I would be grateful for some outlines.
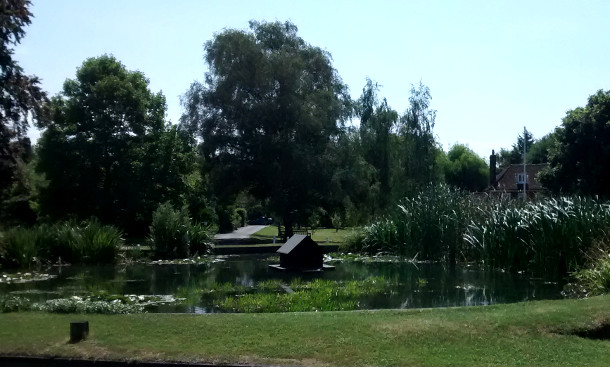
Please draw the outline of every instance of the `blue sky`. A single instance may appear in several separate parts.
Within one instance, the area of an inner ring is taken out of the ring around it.
[[[559,125],[567,110],[586,104],[588,96],[600,89],[610,90],[610,1],[545,1],[381,1],[246,1],[68,0],[34,0],[31,8],[34,18],[21,44],[16,49],[16,58],[27,73],[39,76],[45,89],[52,95],[59,93],[66,78],[74,78],[75,72],[85,59],[106,53],[112,54],[131,70],[140,70],[149,78],[151,91],[163,90],[168,102],[168,119],[176,123],[181,113],[180,98],[194,80],[202,80],[206,69],[203,59],[203,44],[224,28],[247,29],[249,20],[291,21],[299,27],[299,35],[307,42],[332,53],[333,64],[355,98],[359,97],[367,77],[381,84],[380,96],[387,98],[389,104],[401,114],[407,108],[410,88],[421,80],[432,92],[432,108],[437,110],[435,133],[446,151],[454,143],[465,144],[487,159],[492,149],[510,148],[525,125],[538,139]]]

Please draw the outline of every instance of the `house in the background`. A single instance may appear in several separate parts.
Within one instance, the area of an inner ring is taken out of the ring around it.
[[[538,173],[548,166],[548,164],[526,164],[524,170],[524,164],[512,164],[506,167],[498,173],[496,171],[496,157],[493,150],[490,159],[490,184],[487,192],[493,195],[508,196],[512,198],[522,198],[524,191],[524,185],[528,200],[534,198],[544,193],[545,190],[538,179]]]

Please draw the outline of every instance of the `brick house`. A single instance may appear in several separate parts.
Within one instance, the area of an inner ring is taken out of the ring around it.
[[[495,195],[508,196],[512,198],[522,197],[524,185],[529,199],[535,198],[537,196],[543,194],[545,190],[538,179],[538,173],[549,165],[547,163],[539,164],[525,164],[525,176],[524,173],[524,164],[512,164],[506,167],[498,173],[496,173],[496,158],[493,150],[490,159],[490,184],[487,192]]]

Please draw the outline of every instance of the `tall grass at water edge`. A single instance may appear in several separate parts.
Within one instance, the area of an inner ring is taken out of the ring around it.
[[[584,255],[595,239],[603,235],[605,230],[610,229],[610,205],[589,198],[577,197],[545,198],[538,201],[523,202],[515,200],[476,196],[442,185],[427,187],[415,196],[403,199],[390,214],[372,224],[347,240],[345,250],[365,252],[370,254],[387,253],[420,260],[454,262],[459,261],[472,261],[481,262],[492,267],[516,271],[525,270],[548,276],[561,276],[584,264]]]
[[[610,229],[610,206],[593,199],[581,197],[545,198],[539,201],[523,203],[518,201],[491,202],[486,214],[470,224],[464,236],[464,240],[473,250],[474,260],[480,260],[493,267],[514,270],[530,270],[535,273],[553,276],[562,276],[584,264],[585,254],[591,247],[595,240],[604,235],[606,230]]]
[[[29,228],[17,227],[6,230],[0,237],[0,262],[3,266],[12,267],[28,268],[38,263],[50,262],[87,263],[110,263],[114,261],[123,242],[121,231],[112,226],[103,225],[98,221],[94,219],[79,224],[75,222],[67,222],[50,225],[41,225]]]
[[[426,188],[413,197],[403,199],[387,216],[364,228],[362,232],[347,239],[345,249],[360,251],[370,254],[387,253],[420,260],[445,260],[453,262],[464,252],[462,236],[472,217],[478,216],[479,199],[470,197],[463,192],[444,185],[431,186]]]
[[[196,253],[201,255],[207,253],[211,249],[212,238],[207,228],[193,222],[189,216],[186,207],[178,210],[174,209],[170,203],[160,204],[153,214],[152,222],[150,228],[150,232],[149,243],[157,258],[185,258]]]

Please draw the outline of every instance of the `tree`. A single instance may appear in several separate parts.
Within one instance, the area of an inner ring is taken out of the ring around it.
[[[541,181],[544,185],[555,193],[591,195],[597,195],[606,199],[610,198],[610,170],[607,163],[610,159],[610,91],[599,90],[596,94],[591,95],[586,106],[568,111],[562,121],[562,125],[555,130],[556,142],[550,151],[550,168],[541,173]]]
[[[402,161],[400,165],[403,169],[404,175],[400,177],[402,191],[399,195],[412,193],[416,188],[428,183],[440,181],[443,173],[437,162],[442,151],[437,145],[433,133],[436,115],[436,110],[430,109],[431,94],[429,88],[420,82],[418,86],[412,86],[409,101],[410,106],[401,117],[398,128],[398,132],[402,138]]]
[[[549,153],[552,148],[556,142],[556,137],[554,132],[552,132],[535,141],[526,151],[526,162],[529,163],[534,164],[549,163]]]
[[[357,108],[357,114],[360,119],[360,138],[362,143],[364,156],[367,162],[371,164],[376,170],[378,179],[380,184],[378,202],[379,209],[385,209],[389,204],[391,196],[391,157],[392,129],[397,122],[398,118],[397,112],[390,108],[385,98],[380,102],[377,96],[378,85],[367,78],[367,83],[363,89],[363,93],[358,101]]]
[[[339,132],[338,122],[346,118],[349,111],[347,90],[332,66],[329,53],[310,45],[297,35],[297,27],[289,22],[260,23],[251,21],[249,31],[225,30],[205,44],[205,59],[209,69],[204,83],[194,83],[184,98],[185,114],[181,120],[193,131],[199,131],[207,168],[216,193],[222,193],[226,201],[244,189],[258,199],[269,199],[270,208],[283,219],[287,235],[291,235],[293,223],[308,216],[314,208],[322,205],[332,172],[328,155],[329,145]]]
[[[500,151],[498,155],[498,164],[501,169],[505,168],[511,164],[523,164],[523,154],[524,144],[526,144],[526,163],[532,163],[527,160],[528,152],[530,150],[533,148],[536,142],[534,139],[532,134],[526,130],[523,135],[519,134],[517,138],[517,142],[512,145],[512,149],[508,150],[503,148]]]
[[[447,165],[445,169],[445,178],[447,183],[465,190],[472,191],[481,191],[486,187],[489,181],[489,168],[483,159],[465,145],[455,144],[451,148],[447,154]]]
[[[379,214],[380,183],[378,177],[377,169],[365,159],[359,129],[352,126],[345,129],[336,140],[333,145],[333,150],[330,155],[334,161],[332,165],[335,169],[332,178],[332,185],[328,195],[333,199],[332,206],[328,208],[328,212],[340,215],[344,225],[351,226],[364,225],[372,218]]]
[[[13,49],[10,47],[19,44],[25,33],[24,27],[30,24],[32,15],[28,8],[31,2],[23,0],[5,0],[0,3],[0,201],[5,198],[14,182],[20,161],[27,160],[28,153],[31,149],[26,133],[29,125],[29,119],[40,124],[45,122],[48,115],[45,106],[47,99],[46,94],[39,86],[39,79],[34,76],[26,76],[23,70],[13,58]]]
[[[165,97],[160,93],[152,93],[148,88],[148,81],[141,72],[128,70],[112,56],[104,55],[99,57],[87,59],[77,71],[75,79],[66,79],[62,93],[51,100],[52,121],[48,123],[39,143],[39,171],[44,172],[50,184],[41,194],[43,212],[53,217],[71,216],[81,218],[95,216],[106,222],[116,224],[129,231],[142,232],[150,222],[150,217],[157,204],[169,200],[176,203],[183,189],[182,175],[188,171],[188,161],[193,160],[188,143],[175,126],[171,127],[165,123]]]

